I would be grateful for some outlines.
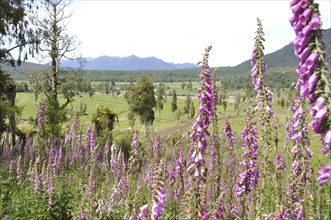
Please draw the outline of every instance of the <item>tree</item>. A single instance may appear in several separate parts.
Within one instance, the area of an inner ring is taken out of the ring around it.
[[[189,114],[190,113],[190,109],[192,100],[190,95],[189,93],[186,97],[185,101],[184,110],[184,114]]]
[[[95,115],[94,113],[92,117],[92,122],[93,122],[98,140],[101,140],[101,144],[105,144],[108,139],[112,139],[112,132],[114,128],[115,123],[118,123],[118,117],[122,112],[112,110],[112,109],[105,107],[101,105],[97,107],[97,111]]]
[[[181,89],[184,90],[185,88],[185,82],[182,82],[181,85]]]
[[[187,86],[185,87],[189,90],[192,90],[193,89],[192,84],[192,82],[188,82]]]
[[[237,109],[237,115],[239,115],[240,109],[240,104],[242,100],[241,94],[238,94],[235,98],[235,106],[234,107],[236,111]]]
[[[0,1],[0,63],[7,61],[14,65],[15,63],[15,59],[12,53],[18,49],[18,53],[17,64],[20,65],[23,60],[27,59],[29,52],[33,57],[35,52],[38,52],[37,47],[39,42],[36,37],[35,32],[27,15],[35,10],[36,5],[33,0],[8,0],[4,1]],[[25,49],[27,45],[30,48],[26,51]],[[22,53],[24,50],[23,58],[22,57]]]
[[[190,110],[190,117],[193,118],[195,116],[196,112],[194,105],[193,101],[192,103],[191,101]]]
[[[166,94],[165,89],[165,85],[164,83],[160,83],[156,91],[156,108],[159,112],[159,115],[162,110],[163,110],[164,106],[165,98]]]
[[[93,90],[90,80],[87,88],[87,91],[89,95],[90,99],[94,94],[94,88]]]
[[[223,85],[221,85],[220,89],[219,100],[219,104],[223,106],[224,113],[225,112],[226,112],[228,101],[228,97],[227,93],[228,85],[227,83],[223,83]]]
[[[70,36],[66,33],[67,28],[65,22],[72,14],[66,15],[65,10],[70,3],[71,2],[64,0],[43,0],[41,3],[43,11],[46,15],[42,18],[39,17],[39,15],[35,16],[37,26],[40,34],[41,42],[39,49],[44,52],[50,57],[51,61],[51,91],[50,95],[53,100],[57,100],[58,96],[59,77],[59,66],[61,58],[73,59],[69,55],[76,50],[79,45],[76,41],[74,37]]]
[[[58,135],[58,133],[53,133],[53,131],[58,131],[61,123],[66,120],[65,115],[65,109],[70,102],[71,104],[74,94],[72,90],[68,90],[69,87],[77,86],[74,79],[70,81],[70,86],[68,83],[68,71],[60,70],[59,65],[62,58],[72,59],[71,53],[75,51],[79,45],[76,41],[74,37],[69,36],[66,32],[67,29],[65,21],[70,18],[71,14],[66,14],[65,10],[70,3],[69,1],[63,0],[41,0],[41,7],[42,13],[38,13],[34,18],[38,29],[39,36],[41,40],[39,47],[40,51],[43,51],[45,55],[49,57],[51,61],[51,73],[49,77],[50,79],[50,90],[46,94],[46,109],[50,109],[51,109],[49,113],[54,113],[55,115],[47,117],[47,110],[46,111],[45,125],[49,124],[51,128],[51,135]],[[61,106],[58,99],[58,93],[62,93],[66,101]],[[40,17],[40,14],[45,14],[45,17]]]
[[[140,118],[142,123],[144,123],[146,134],[146,136],[149,136],[149,126],[151,123],[152,125],[155,118],[153,108],[157,107],[156,106],[155,95],[153,83],[147,76],[143,75],[140,78],[139,82],[135,84],[131,83],[129,86],[128,90],[125,94],[124,97],[126,98],[129,105],[129,111],[134,114],[138,115]]]
[[[17,59],[17,64],[20,65],[22,61],[26,60],[28,56],[28,52],[33,56],[36,51],[37,53],[36,45],[39,43],[35,36],[35,32],[30,25],[27,14],[31,12],[35,9],[33,2],[33,0],[29,1],[21,0],[10,0],[4,1],[0,0],[0,5],[0,140],[4,131],[9,131],[12,135],[12,143],[15,144],[15,135],[17,135],[24,138],[24,134],[20,130],[16,128],[15,116],[21,111],[15,106],[16,90],[16,85],[10,77],[1,70],[1,63],[9,62],[13,67],[15,64],[15,60]],[[19,55],[14,59],[13,52]],[[29,50],[25,50],[27,46],[29,46]],[[23,53],[23,59],[21,58]]]
[[[276,92],[277,96],[277,98],[280,98],[281,96],[280,92],[280,88],[277,88]]]
[[[283,109],[285,106],[285,100],[283,96],[280,102],[280,105]]]
[[[86,102],[81,101],[80,104],[79,108],[78,115],[86,115],[87,107]]]
[[[183,114],[184,113],[180,110],[182,109],[178,109],[175,113],[175,117],[177,121],[177,123],[179,123],[181,118]]]
[[[176,92],[177,91],[173,90],[172,96],[171,111],[174,112],[176,111],[178,107],[177,104],[177,97]]]
[[[109,81],[108,81],[104,83],[104,87],[105,93],[106,94],[108,95],[110,92],[110,85]]]
[[[116,91],[116,88],[115,81],[111,81],[110,89],[112,96],[114,96]]]
[[[12,136],[12,141],[14,145],[15,143],[15,135],[20,131],[16,129],[16,124],[15,115],[20,113],[20,109],[19,108],[15,106],[16,90],[16,86],[12,79],[0,69],[0,124],[0,140],[4,131],[5,132],[6,131],[11,132]]]

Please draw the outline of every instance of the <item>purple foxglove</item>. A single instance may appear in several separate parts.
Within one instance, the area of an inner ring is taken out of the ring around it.
[[[313,120],[310,125],[311,125],[313,131],[318,134],[322,134],[325,133],[326,129],[327,128],[322,128],[321,126],[325,119],[327,115],[327,108],[325,107],[321,109],[316,113],[316,114],[313,119]]]
[[[96,136],[95,134],[90,127],[89,127],[86,133],[85,138],[87,142],[87,146],[89,154],[91,154],[96,145]]]
[[[317,179],[319,185],[322,185],[327,182],[331,179],[331,172],[330,174],[331,168],[331,164],[328,164],[326,165],[319,170],[319,172],[320,176]]]
[[[283,171],[285,167],[283,159],[280,153],[278,151],[276,154],[276,169],[280,171]]]
[[[295,55],[299,58],[298,73],[298,80],[296,84],[296,89],[300,89],[300,95],[302,99],[308,98],[311,106],[310,112],[313,117],[312,122],[309,124],[314,132],[321,135],[322,151],[325,155],[329,151],[330,147],[330,136],[329,132],[331,126],[329,121],[330,107],[329,99],[324,98],[328,96],[329,84],[327,77],[324,73],[326,69],[325,52],[324,46],[321,42],[322,33],[321,28],[321,24],[319,6],[312,1],[303,1],[293,0],[290,4],[293,13],[293,17],[289,20],[296,34],[296,38],[293,42],[295,47]],[[322,184],[329,180],[328,174],[323,173],[319,178],[319,183]],[[310,149],[306,151],[309,158],[313,155]]]
[[[300,23],[305,24],[310,17],[311,15],[312,9],[310,8],[308,8],[300,15],[299,20]]]
[[[153,219],[157,220],[161,218],[162,213],[165,207],[166,202],[165,185],[165,184],[162,180],[159,182],[160,188],[157,193],[157,197],[156,200],[153,201],[152,208],[152,215]]]
[[[299,166],[300,166],[298,161],[295,160],[292,164],[293,172],[295,176],[298,176],[299,170]]]
[[[39,106],[38,117],[38,127],[40,130],[43,126],[45,117],[46,106],[44,102],[40,102]]]
[[[145,205],[140,208],[139,218],[143,219],[146,218],[147,218],[148,204]]]
[[[324,155],[328,153],[330,151],[331,145],[331,130],[329,130],[326,134],[323,141],[322,142],[323,144],[322,151]]]
[[[198,212],[207,214],[205,205],[205,201],[201,200],[201,195],[205,193],[206,185],[206,172],[204,167],[205,165],[204,157],[206,153],[208,145],[206,138],[206,136],[210,136],[210,132],[208,130],[209,125],[212,121],[213,109],[213,89],[212,82],[210,74],[210,68],[208,64],[209,51],[211,50],[211,46],[206,48],[202,63],[202,67],[199,75],[200,79],[200,86],[202,86],[198,89],[198,93],[199,107],[197,113],[197,117],[192,127],[192,132],[190,136],[192,143],[193,141],[192,150],[188,155],[188,159],[187,170],[189,176],[187,180],[189,187],[188,191],[191,191],[191,189],[198,193],[194,193],[195,200],[200,201],[199,208]],[[203,191],[200,189],[203,188]]]
[[[160,137],[158,136],[153,146],[153,152],[154,158],[156,161],[157,156],[158,157],[160,150]]]
[[[243,153],[241,157],[245,159],[239,164],[244,167],[242,172],[239,176],[239,180],[234,187],[237,198],[242,197],[244,193],[248,193],[253,190],[258,181],[259,177],[259,171],[257,167],[256,162],[258,158],[258,145],[257,141],[258,135],[255,124],[256,124],[256,120],[252,120],[253,114],[250,110],[247,113],[247,118],[245,121],[246,126],[243,130],[241,134],[241,138],[243,142],[242,148],[247,150]]]
[[[17,175],[16,177],[17,181],[17,185],[20,186],[21,184],[22,175],[23,173],[21,167],[21,154],[16,161],[16,175]]]

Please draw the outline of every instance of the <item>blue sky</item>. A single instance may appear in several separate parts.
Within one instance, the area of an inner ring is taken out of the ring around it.
[[[232,66],[250,58],[253,46],[256,27],[256,17],[261,18],[265,33],[265,53],[269,53],[279,49],[292,41],[295,36],[288,21],[292,14],[288,1],[169,1],[106,1],[75,0],[68,10],[74,12],[68,23],[68,31],[70,35],[75,35],[82,44],[79,51],[84,57],[96,57],[102,55],[126,57],[135,54],[140,57],[154,56],[169,62],[179,63],[188,62],[196,63],[201,60],[204,49],[209,45],[213,46],[209,61],[211,66]],[[320,4],[323,24],[323,28],[330,28],[330,14],[331,2],[326,0],[314,1]]]

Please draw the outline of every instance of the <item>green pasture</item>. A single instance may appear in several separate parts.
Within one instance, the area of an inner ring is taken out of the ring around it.
[[[81,103],[86,103],[87,109],[86,115],[80,117],[80,127],[84,133],[91,124],[92,114],[95,113],[98,105],[102,105],[120,113],[119,118],[119,123],[115,125],[114,135],[119,135],[128,131],[130,127],[127,117],[128,107],[126,100],[122,95],[118,96],[114,96],[96,93],[91,97],[86,94],[82,94],[75,97],[74,101],[70,107],[70,113],[69,118],[73,119],[76,111],[77,113]],[[160,113],[156,110],[154,123],[151,127],[152,132],[157,133],[164,137],[173,137],[189,133],[194,119],[189,119],[187,115],[182,115],[179,120],[171,110],[171,103],[172,97],[168,96],[164,108]],[[218,106],[219,128],[221,133],[223,133],[224,120],[228,119],[234,131],[237,140],[240,139],[240,132],[244,129],[245,111],[249,105],[248,100],[240,104],[239,116],[234,108],[234,103],[229,103],[225,113],[222,106]],[[37,116],[38,108],[37,104],[44,98],[41,95],[36,102],[33,93],[17,93],[17,106],[23,107],[22,114],[19,118],[19,127],[28,130],[32,128],[32,126],[28,119]],[[278,134],[279,142],[279,149],[283,151],[284,147],[285,124],[291,116],[291,112],[287,109],[279,106],[276,99],[273,104],[279,126]],[[315,154],[312,162],[319,164],[327,159],[322,156],[320,148],[321,146],[318,135],[311,135],[311,148]],[[180,91],[184,94],[186,90],[181,90],[180,83],[166,83],[166,87],[170,90],[174,89]],[[179,96],[177,102],[178,108],[183,112],[185,96]],[[144,134],[144,128],[138,118],[136,124],[141,134]],[[198,107],[196,97],[196,93],[191,93],[196,111]],[[64,129],[69,129],[72,120],[69,120],[67,125],[64,126]],[[231,92],[232,97],[243,92],[243,91]],[[195,82],[193,85],[194,91],[196,91],[197,85]],[[240,146],[237,146],[239,154],[241,151]],[[253,98],[250,102],[256,102]],[[120,86],[119,82],[116,86]],[[63,102],[65,100],[59,99]],[[292,142],[288,144],[291,146]],[[270,149],[272,153],[274,151]]]

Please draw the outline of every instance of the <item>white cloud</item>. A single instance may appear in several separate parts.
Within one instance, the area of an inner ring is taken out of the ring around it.
[[[266,43],[265,41],[266,53],[272,52],[291,42],[295,36],[287,20],[292,16],[288,1],[75,1],[70,7],[73,11],[69,26],[70,33],[76,35],[82,43],[80,52],[85,56],[95,57],[100,55],[119,56],[129,56],[133,54],[142,57],[155,56],[169,62],[199,62],[206,46],[213,45],[210,58],[210,65],[216,66],[236,65],[250,57],[254,41],[256,26],[256,17],[261,18],[265,33]],[[325,29],[330,27],[330,1],[319,1]]]

